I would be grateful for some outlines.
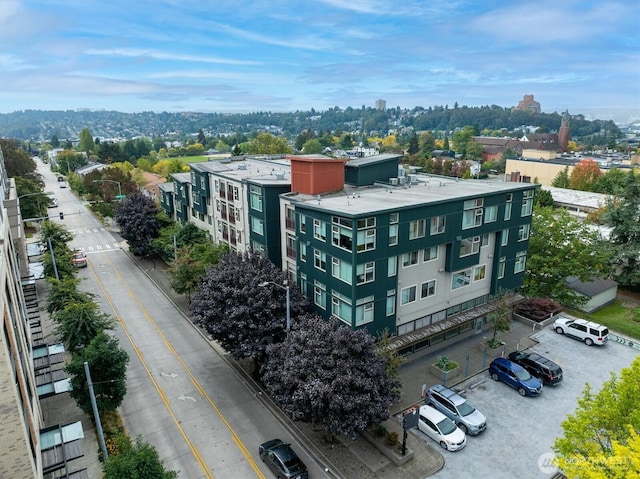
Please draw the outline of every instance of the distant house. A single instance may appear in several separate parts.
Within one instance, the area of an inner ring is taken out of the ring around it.
[[[590,313],[599,309],[611,303],[616,299],[618,283],[612,280],[602,278],[587,282],[583,282],[575,277],[568,277],[566,281],[569,286],[577,293],[582,296],[588,298],[588,302],[578,308],[585,312]]]
[[[517,139],[480,136],[475,136],[471,139],[482,146],[482,161],[498,161],[507,150],[513,151],[516,157],[521,156],[523,147],[521,142]]]
[[[143,195],[153,200],[157,203],[161,202],[160,201],[160,194],[159,185],[165,183],[166,179],[162,176],[152,173],[143,171],[142,175],[144,182],[139,188]]]
[[[75,170],[75,173],[83,177],[90,173],[94,171],[101,171],[109,167],[107,164],[91,162],[86,165]]]

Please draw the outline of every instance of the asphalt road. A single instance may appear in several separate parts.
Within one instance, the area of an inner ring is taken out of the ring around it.
[[[46,190],[55,192],[60,206],[49,210],[54,222],[61,222],[75,236],[69,247],[85,250],[89,267],[80,270],[78,277],[82,279],[79,289],[93,293],[104,311],[117,319],[119,324],[115,334],[131,358],[127,373],[127,394],[119,411],[132,438],[138,435],[155,446],[166,467],[178,471],[180,478],[264,478],[273,476],[256,454],[260,443],[278,437],[290,442],[309,468],[311,476],[315,478],[329,477],[264,404],[226,362],[222,353],[195,328],[132,260],[117,237],[101,225],[68,189],[60,189],[52,173],[46,167],[39,170],[45,175]],[[57,215],[62,210],[65,219],[60,220]]]
[[[552,446],[556,437],[564,435],[561,424],[577,408],[577,398],[582,396],[586,383],[590,384],[594,392],[599,390],[612,372],[618,372],[629,365],[638,354],[636,350],[611,341],[601,347],[596,346],[588,347],[584,343],[555,333],[550,326],[533,336],[540,342],[530,349],[555,361],[563,368],[564,376],[563,381],[555,387],[545,386],[539,397],[520,397],[517,391],[501,382],[494,382],[485,371],[459,385],[454,389],[466,388],[465,395],[487,418],[487,430],[478,436],[468,437],[467,446],[462,450],[454,453],[442,452],[445,456],[445,467],[434,475],[432,479],[456,479],[469,476],[471,470],[474,477],[498,479],[548,479],[556,469],[549,462],[552,457]]]

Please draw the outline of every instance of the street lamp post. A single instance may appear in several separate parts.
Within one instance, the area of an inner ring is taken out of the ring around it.
[[[93,180],[93,183],[101,183],[106,182],[113,183],[117,184],[118,188],[118,199],[120,200],[122,199],[122,195],[121,182],[120,182],[113,180],[105,179],[102,179],[98,180]]]
[[[290,308],[290,287],[288,284],[284,286],[274,282],[268,281],[262,282],[257,286],[263,287],[271,284],[277,287],[286,291],[286,333],[288,334],[290,330],[291,325]]]

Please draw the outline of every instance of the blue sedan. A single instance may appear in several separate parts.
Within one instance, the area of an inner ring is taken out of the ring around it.
[[[507,384],[517,390],[521,396],[536,396],[540,394],[543,386],[541,381],[533,376],[521,366],[505,358],[497,358],[490,363],[489,372],[492,379],[496,381],[501,381]]]

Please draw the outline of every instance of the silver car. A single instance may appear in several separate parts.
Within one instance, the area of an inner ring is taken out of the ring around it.
[[[442,385],[436,385],[428,389],[425,399],[425,403],[431,405],[451,419],[461,430],[467,434],[474,435],[478,434],[486,429],[486,417],[479,411],[464,397],[452,390]]]

